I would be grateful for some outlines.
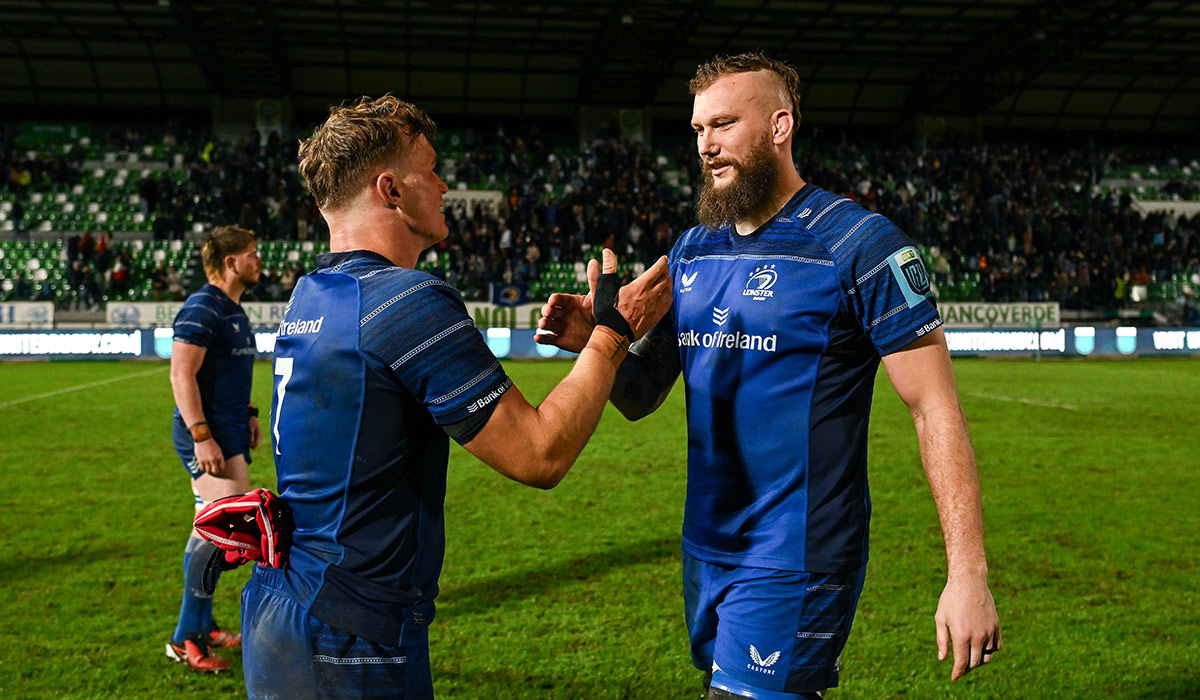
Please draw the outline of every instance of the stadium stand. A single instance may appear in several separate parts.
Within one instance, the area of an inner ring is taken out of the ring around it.
[[[1200,282],[1200,165],[1190,151],[1128,148],[1113,150],[1007,144],[950,144],[924,149],[843,138],[804,141],[797,161],[808,180],[848,196],[894,220],[922,246],[941,300],[1056,301],[1071,309],[1120,308],[1139,302],[1180,300]],[[0,129],[0,270],[0,300],[50,300],[78,309],[112,300],[151,300],[183,295],[204,283],[193,241],[212,224],[230,222],[260,232],[264,279],[249,295],[258,300],[282,300],[325,245],[324,223],[296,174],[292,140],[250,132],[236,144],[193,132],[177,139],[171,127],[152,139],[134,130],[56,142],[28,142]],[[438,136],[442,174],[453,191],[492,190],[499,194],[491,205],[468,206],[456,200],[446,209],[451,237],[424,255],[418,267],[458,285],[468,300],[487,299],[489,283],[522,285],[534,301],[557,291],[586,289],[585,262],[603,246],[613,246],[627,263],[622,272],[636,275],[690,225],[699,172],[688,148],[665,154],[628,141],[598,140],[579,148],[552,147],[535,128],[525,133],[450,131]]]

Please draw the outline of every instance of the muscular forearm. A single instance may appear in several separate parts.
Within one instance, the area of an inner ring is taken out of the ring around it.
[[[527,485],[548,489],[558,484],[570,468],[597,426],[624,350],[624,343],[616,340],[611,329],[597,329],[586,347],[582,349],[571,371],[537,407],[531,406],[515,386],[501,398],[488,422],[475,438],[463,445],[466,449],[502,474]]]
[[[590,346],[583,349],[570,374],[535,408],[540,429],[538,433],[538,453],[544,466],[543,474],[537,486],[548,488],[558,484],[573,464],[595,430],[603,413],[604,399],[611,389],[617,369],[611,359],[602,352]]]
[[[987,577],[987,566],[984,546],[980,489],[975,460],[965,420],[956,402],[924,410],[914,410],[913,416],[920,443],[923,464],[941,522],[947,555],[949,577]]]
[[[952,646],[954,657],[952,681],[982,663],[987,663],[1001,644],[999,617],[987,581],[988,570],[984,547],[979,480],[966,422],[959,400],[944,331],[939,327],[898,352],[884,356],[883,361],[894,387],[910,409],[918,435],[923,463],[942,526],[948,561],[948,580],[939,600],[935,621],[939,659],[945,659]]]
[[[172,366],[171,377],[171,383],[175,401],[186,426],[190,426],[207,420],[203,412],[202,404],[199,387],[194,374],[179,372]]]
[[[173,344],[172,356],[170,363],[170,378],[175,402],[186,425],[190,426],[207,420],[204,414],[200,390],[197,380],[197,375],[201,368],[206,352],[204,348],[177,340]]]

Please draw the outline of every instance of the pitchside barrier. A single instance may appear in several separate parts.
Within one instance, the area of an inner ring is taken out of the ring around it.
[[[1052,328],[1062,325],[1058,303],[999,303],[941,302],[938,307],[947,328],[1026,328],[1033,327]],[[106,307],[105,322],[111,328],[149,328],[170,326],[182,302],[109,302]],[[466,302],[467,309],[478,328],[535,329],[540,315],[541,303],[531,303],[514,306],[504,306],[481,302]],[[52,302],[12,302],[0,304],[0,328],[32,329],[51,329],[54,325],[54,306]],[[251,323],[257,326],[277,326],[283,319],[287,302],[247,302],[242,305]]]
[[[108,302],[106,309],[106,323],[114,328],[148,328],[170,326],[183,302]],[[466,302],[468,312],[478,328],[495,328],[534,329],[540,316],[542,303],[533,303],[516,306],[502,306],[481,302]],[[278,326],[282,321],[287,306],[287,302],[248,302],[241,304],[253,326]]]
[[[1200,328],[1077,327],[1037,330],[979,329],[946,329],[950,352],[955,355],[1014,355],[1031,356],[1038,353],[1043,357],[1070,356],[1200,355]],[[128,358],[165,359],[171,356],[173,329],[168,327],[141,329],[79,330],[0,330],[0,359],[117,359]],[[534,342],[535,329],[478,328],[489,348],[499,358],[570,358],[573,354]],[[276,333],[275,327],[261,327],[254,333],[258,357],[270,357],[274,348]],[[706,334],[700,334],[697,341],[703,344]]]
[[[1060,327],[1058,304],[943,304],[939,306],[945,319],[948,346],[953,355],[1090,356],[1170,355],[1200,355],[1200,328],[1095,327],[1091,326]],[[131,358],[161,359],[170,358],[173,336],[171,323],[181,304],[175,302],[108,303],[105,327],[86,330],[57,330],[53,328],[53,304],[46,302],[0,304],[0,359],[108,359]],[[574,355],[534,341],[541,304],[502,306],[468,301],[467,310],[491,351],[500,358],[568,358]],[[242,305],[255,328],[256,353],[262,358],[272,355],[277,330],[287,303],[248,302]],[[697,328],[696,342],[716,344],[727,339]],[[961,327],[967,324],[993,327]],[[766,352],[776,351],[772,342]]]

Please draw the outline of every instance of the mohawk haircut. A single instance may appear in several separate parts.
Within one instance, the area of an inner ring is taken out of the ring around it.
[[[731,56],[719,56],[699,66],[694,76],[689,83],[689,93],[694,96],[704,91],[720,78],[732,74],[762,71],[768,71],[776,75],[780,82],[781,96],[789,106],[794,120],[798,125],[801,119],[799,90],[800,84],[798,75],[794,69],[782,61],[770,58],[759,52],[749,52]]]
[[[432,145],[436,135],[436,125],[424,111],[389,94],[376,99],[363,97],[350,106],[333,106],[325,122],[316,129],[310,138],[301,141],[299,148],[299,169],[320,210],[335,210],[347,204],[367,185],[374,168],[390,164],[403,157],[411,145],[424,135]]]

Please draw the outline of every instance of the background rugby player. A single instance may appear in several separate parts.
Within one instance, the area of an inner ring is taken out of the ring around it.
[[[196,509],[225,496],[243,493],[249,489],[247,467],[251,460],[250,452],[262,438],[256,410],[250,403],[255,346],[251,326],[239,302],[244,290],[258,282],[262,267],[254,232],[232,226],[214,227],[202,245],[201,255],[209,283],[189,296],[175,317],[170,374],[176,405],[173,434],[176,451],[191,477]],[[169,657],[200,671],[222,672],[231,662],[210,652],[209,646],[237,647],[242,635],[220,629],[212,615],[212,595],[205,592],[201,583],[204,569],[215,547],[192,531],[185,548],[183,598],[177,627],[165,650]]]
[[[989,660],[1001,643],[999,620],[987,582],[978,477],[941,325],[919,254],[901,230],[884,217],[802,180],[792,161],[792,141],[799,119],[798,76],[789,66],[754,53],[702,64],[689,86],[695,98],[692,122],[705,179],[697,207],[701,224],[682,235],[670,253],[674,300],[672,312],[632,349],[618,376],[611,401],[633,420],[658,408],[681,372],[687,388],[688,486],[683,533],[683,571],[686,614],[695,666],[708,673],[709,698],[812,699],[837,683],[840,658],[862,588],[868,554],[867,430],[874,380],[881,357],[893,385],[913,414],[926,473],[942,524],[950,572],[935,615],[939,659],[953,642],[953,679]],[[588,298],[555,294],[544,307],[541,327],[555,333],[537,339],[569,349],[580,346],[588,332]]]

